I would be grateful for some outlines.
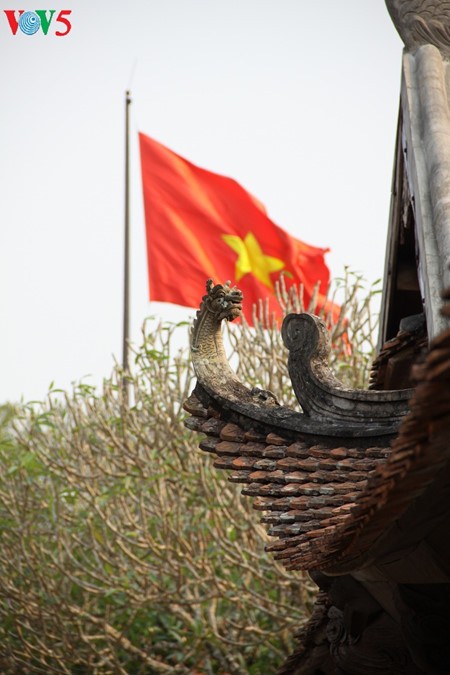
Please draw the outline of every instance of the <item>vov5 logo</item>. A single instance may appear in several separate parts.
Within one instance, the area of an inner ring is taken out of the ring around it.
[[[57,10],[37,10],[33,11],[17,10],[3,10],[8,21],[12,34],[16,35],[18,30],[27,35],[32,35],[41,30],[46,36],[52,23],[55,28],[55,35],[59,37],[67,35],[71,31],[72,25],[67,17],[71,14],[72,10],[60,10],[55,19],[53,18]]]

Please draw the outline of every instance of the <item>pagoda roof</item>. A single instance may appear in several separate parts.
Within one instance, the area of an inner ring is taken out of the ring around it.
[[[251,498],[273,541],[265,547],[289,570],[308,570],[320,589],[311,619],[300,633],[300,646],[279,672],[286,675],[345,672],[351,675],[386,672],[439,674],[450,670],[448,605],[450,601],[450,67],[450,3],[433,0],[385,0],[394,23],[405,44],[380,325],[379,354],[373,367],[369,391],[346,389],[327,367],[328,346],[327,327],[311,314],[287,315],[282,328],[292,386],[302,409],[282,406],[272,392],[249,387],[238,379],[225,358],[220,322],[235,319],[242,312],[242,296],[237,288],[209,282],[193,328],[191,352],[198,383],[184,406],[189,415],[186,426],[205,435],[199,448],[215,456],[214,467],[228,472],[230,481],[243,485],[242,494]],[[430,627],[440,625],[445,637],[441,640]]]
[[[266,547],[289,569],[318,569],[333,574],[354,571],[373,563],[381,564],[386,551],[380,543],[397,521],[440,475],[450,456],[450,399],[448,395],[450,375],[450,328],[433,341],[425,362],[416,372],[421,381],[410,400],[410,390],[405,390],[403,400],[397,391],[366,392],[363,402],[370,406],[357,417],[357,406],[361,401],[359,391],[331,387],[321,360],[318,366],[316,352],[312,350],[308,361],[293,362],[297,369],[303,365],[304,376],[300,382],[311,384],[311,362],[322,375],[322,380],[315,381],[316,389],[305,387],[301,402],[310,408],[308,414],[278,405],[271,393],[247,388],[232,374],[227,363],[216,359],[217,349],[213,353],[213,365],[209,363],[205,352],[199,353],[202,337],[194,333],[193,341],[197,344],[193,359],[199,382],[184,406],[191,416],[185,423],[190,428],[207,436],[200,444],[201,449],[216,456],[214,467],[229,472],[229,481],[244,485],[242,494],[252,498],[255,510],[263,512],[262,521],[277,540]],[[214,324],[212,308],[217,297],[226,298],[237,290],[221,286],[210,287],[197,319],[197,326],[205,326],[203,313],[210,313],[209,331]],[[351,413],[339,424],[339,406],[332,402],[327,409],[313,409],[314,395],[323,407],[321,384],[325,383],[338,401],[341,395]],[[381,409],[375,422],[369,395]],[[384,408],[387,412],[388,426],[380,414]],[[216,346],[221,335],[215,334]]]

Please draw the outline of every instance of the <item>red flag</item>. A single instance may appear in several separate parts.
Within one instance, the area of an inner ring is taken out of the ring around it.
[[[305,306],[309,303],[315,285],[319,280],[322,293],[326,292],[329,281],[329,271],[324,260],[325,249],[310,246],[294,238],[271,221],[261,203],[232,179],[198,167],[147,136],[139,133],[146,227],[150,294],[152,300],[174,303],[191,307],[197,307],[205,290],[205,279],[212,278],[216,284],[229,280],[240,288],[244,294],[247,320],[251,317],[252,304],[269,297],[270,309],[281,317],[281,310],[275,298],[274,283],[283,273],[287,288],[294,284],[303,284]]]

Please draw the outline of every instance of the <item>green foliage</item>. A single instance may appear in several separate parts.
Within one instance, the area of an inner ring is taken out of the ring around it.
[[[0,671],[6,673],[201,673],[263,674],[273,673],[292,648],[292,636],[307,618],[313,599],[313,586],[306,575],[288,573],[264,553],[265,533],[250,505],[197,448],[198,437],[184,428],[182,403],[192,389],[193,377],[186,351],[172,354],[176,326],[158,325],[153,321],[145,328],[143,345],[136,353],[133,374],[129,376],[129,398],[124,393],[120,368],[116,368],[99,393],[83,382],[69,393],[51,388],[44,402],[0,409]],[[263,320],[254,329],[238,325],[229,335],[242,379],[271,389],[287,401],[290,393],[283,349],[275,326],[263,330]],[[340,370],[353,375],[366,359],[359,348],[349,350],[348,341],[356,333],[369,337],[356,296],[349,293],[347,323],[333,325],[333,357]]]

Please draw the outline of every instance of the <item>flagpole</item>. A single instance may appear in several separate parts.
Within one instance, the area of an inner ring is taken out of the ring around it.
[[[123,382],[124,393],[128,394],[128,383],[126,377],[129,371],[129,331],[130,281],[130,250],[129,195],[130,191],[129,186],[130,171],[129,170],[129,109],[131,102],[131,96],[129,91],[126,91],[125,96],[125,195],[124,218],[124,275],[123,306],[123,348],[122,352]]]

